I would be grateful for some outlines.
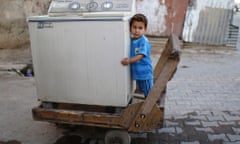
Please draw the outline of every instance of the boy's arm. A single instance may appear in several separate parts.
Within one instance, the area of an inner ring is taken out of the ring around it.
[[[137,55],[135,57],[131,58],[125,58],[120,62],[124,65],[127,65],[133,63],[134,63],[140,60],[145,56],[141,54]]]

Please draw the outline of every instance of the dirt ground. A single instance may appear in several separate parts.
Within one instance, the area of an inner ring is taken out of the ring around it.
[[[31,63],[31,52],[29,46],[25,46],[18,49],[1,49],[0,52],[0,115],[0,144],[51,144],[55,143],[58,138],[62,136],[62,130],[57,128],[55,125],[47,123],[34,121],[32,118],[31,109],[38,105],[34,80],[32,77],[24,77],[20,76],[15,72],[10,70],[13,68],[20,69],[26,65],[26,64]]]

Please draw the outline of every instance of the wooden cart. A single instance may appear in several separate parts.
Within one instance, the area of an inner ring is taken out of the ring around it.
[[[94,126],[94,127],[109,128],[110,130],[106,133],[105,138],[105,144],[110,144],[115,142],[113,141],[119,141],[123,144],[129,144],[130,140],[128,132],[140,132],[151,131],[154,129],[163,127],[164,113],[164,108],[159,106],[157,102],[162,99],[166,89],[167,83],[173,76],[176,71],[180,58],[180,43],[178,37],[174,35],[171,35],[168,40],[166,45],[155,67],[154,74],[154,86],[149,95],[145,100],[139,100],[135,96],[128,105],[127,107],[120,109],[119,108],[77,104],[57,103],[41,102],[40,106],[36,107],[32,109],[33,119],[40,121],[46,121],[55,123],[59,123],[75,125]]]

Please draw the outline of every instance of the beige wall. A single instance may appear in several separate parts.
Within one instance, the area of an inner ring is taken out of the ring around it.
[[[28,16],[33,15],[39,15],[46,14],[50,0],[0,0],[0,48],[15,48],[29,43],[29,38],[27,24],[26,20]]]
[[[16,48],[29,43],[29,35],[28,28],[26,20],[28,16],[36,15],[40,15],[47,14],[48,7],[51,0],[0,0],[0,48]],[[148,29],[147,34],[149,35],[162,36],[166,36],[173,32],[180,35],[182,31],[182,24],[184,20],[186,8],[188,3],[187,0],[177,0],[179,1],[173,0],[136,0],[137,4],[136,3],[137,12],[143,13],[148,17],[149,21]],[[185,2],[187,4],[182,4]]]

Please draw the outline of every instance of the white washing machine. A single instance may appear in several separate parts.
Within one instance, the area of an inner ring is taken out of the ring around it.
[[[28,20],[30,35],[32,55],[34,68],[38,99],[46,102],[69,103],[78,104],[97,105],[123,107],[127,106],[131,98],[132,88],[132,84],[129,67],[122,66],[120,62],[123,58],[129,56],[130,41],[129,26],[129,17],[134,14],[135,5],[134,0],[54,0],[51,4],[47,15],[43,16],[37,16],[29,17]]]

